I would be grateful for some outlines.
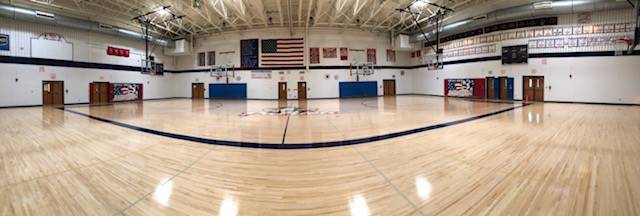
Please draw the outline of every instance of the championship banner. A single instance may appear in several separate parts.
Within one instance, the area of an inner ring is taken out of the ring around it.
[[[241,48],[240,52],[241,60],[241,68],[258,68],[259,66],[259,62],[258,39],[250,39],[248,40],[241,40],[240,42]]]
[[[396,60],[396,52],[395,50],[387,49],[386,52],[386,56],[387,62],[395,62]]]
[[[323,58],[337,58],[337,49],[335,48],[323,48]]]
[[[376,55],[376,49],[367,49],[367,62],[375,64],[377,64]]]
[[[348,60],[348,48],[342,47],[344,48],[340,48],[340,60],[344,61]]]
[[[310,48],[309,50],[310,56],[310,60],[309,58],[310,64],[318,64],[320,63],[320,59],[319,48]]]
[[[0,50],[5,51],[9,51],[10,49],[10,39],[9,35],[4,34],[0,34]]]

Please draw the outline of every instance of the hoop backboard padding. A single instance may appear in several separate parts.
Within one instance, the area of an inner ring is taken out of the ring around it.
[[[425,64],[428,70],[438,70],[443,69],[444,63],[443,58],[443,54],[441,53],[439,54],[425,54],[423,58]]]

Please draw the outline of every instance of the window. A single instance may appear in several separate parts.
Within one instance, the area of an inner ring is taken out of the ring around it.
[[[203,52],[199,53],[198,52],[197,59],[197,65],[200,66],[205,66],[205,53]]]
[[[208,64],[206,65],[212,66],[210,65],[215,65],[215,51],[209,51],[208,54]]]

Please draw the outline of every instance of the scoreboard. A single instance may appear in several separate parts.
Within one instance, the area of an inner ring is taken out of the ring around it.
[[[502,64],[524,64],[528,63],[528,45],[519,45],[517,46],[510,46],[502,47]]]

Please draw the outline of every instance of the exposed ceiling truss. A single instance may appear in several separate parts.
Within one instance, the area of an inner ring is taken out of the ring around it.
[[[416,3],[412,10],[418,15],[414,16],[403,13],[399,13],[396,9],[405,7],[415,1],[426,1],[424,0],[132,0],[0,0],[1,2],[19,5],[74,17],[83,18],[111,25],[119,26],[136,30],[140,28],[139,24],[131,18],[168,6],[171,13],[185,17],[167,22],[171,18],[161,13],[154,13],[150,18],[155,25],[154,32],[165,35],[169,38],[176,38],[208,35],[228,31],[276,27],[312,27],[355,28],[371,31],[382,32],[393,31],[397,33],[407,33],[416,31],[417,26],[414,20],[417,16],[418,23],[424,23],[423,27],[429,25],[428,18],[436,13],[437,8],[428,4]],[[429,0],[429,2],[446,6],[455,10],[464,8],[487,0]]]

